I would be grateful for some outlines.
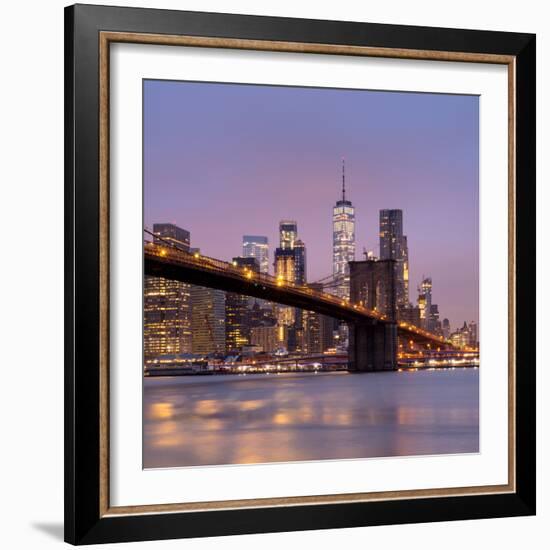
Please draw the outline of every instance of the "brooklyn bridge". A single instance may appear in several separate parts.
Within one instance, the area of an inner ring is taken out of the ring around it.
[[[350,262],[350,300],[344,299],[307,285],[301,285],[268,274],[262,273],[224,261],[195,253],[187,252],[164,243],[144,241],[144,274],[148,275],[228,291],[322,314],[346,322],[349,328],[348,369],[357,372],[392,370],[397,368],[397,356],[400,339],[422,345],[451,349],[452,345],[442,337],[398,319],[395,301],[395,260]]]

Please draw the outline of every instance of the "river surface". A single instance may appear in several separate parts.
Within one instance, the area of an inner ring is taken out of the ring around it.
[[[229,375],[144,378],[144,435],[143,464],[145,468],[254,463],[479,452],[479,414],[478,369],[464,369],[355,374],[348,373]]]

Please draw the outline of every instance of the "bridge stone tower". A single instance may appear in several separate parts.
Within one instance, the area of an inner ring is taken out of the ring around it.
[[[352,303],[358,303],[370,309],[379,311],[387,316],[386,321],[371,320],[360,323],[350,324],[349,345],[349,366],[350,370],[359,372],[393,370],[397,367],[397,309],[396,290],[397,262],[393,259],[386,260],[370,260],[349,262],[350,272],[350,299]]]

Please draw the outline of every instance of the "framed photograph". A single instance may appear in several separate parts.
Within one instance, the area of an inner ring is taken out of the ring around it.
[[[66,116],[65,163],[66,208],[65,541],[82,544],[528,515],[535,514],[535,35],[526,34],[83,5],[65,11]]]

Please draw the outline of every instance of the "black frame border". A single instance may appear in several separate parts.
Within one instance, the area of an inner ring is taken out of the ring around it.
[[[393,524],[532,515],[536,510],[535,323],[535,239],[536,37],[530,34],[332,21],[86,5],[65,7],[65,541],[74,544],[119,542]],[[198,36],[455,52],[514,55],[516,68],[516,150],[516,296],[516,358],[522,358],[516,369],[516,493],[344,503],[100,517],[100,431],[99,322],[100,316],[99,271],[99,31]]]

